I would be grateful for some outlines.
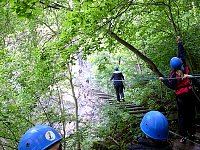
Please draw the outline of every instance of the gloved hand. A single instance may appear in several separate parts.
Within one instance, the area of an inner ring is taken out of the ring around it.
[[[181,36],[177,36],[176,39],[177,44],[178,43],[182,42],[181,38],[179,37]]]
[[[192,78],[193,76],[192,75],[184,74],[183,78]]]
[[[159,81],[160,79],[161,81],[165,79],[163,77],[159,77]]]

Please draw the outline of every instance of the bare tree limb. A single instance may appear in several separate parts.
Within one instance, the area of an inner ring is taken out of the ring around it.
[[[50,5],[46,5],[44,2],[40,1],[39,2],[47,7],[44,8],[51,8],[55,9],[66,8],[66,7],[56,2],[51,3]]]
[[[147,63],[147,64],[154,73],[158,76],[163,76],[163,75],[158,69],[154,63],[147,57],[144,55],[138,50],[130,44],[125,41],[119,37],[114,33],[112,31],[108,31],[108,33],[109,35],[120,43],[122,44],[134,53],[139,57],[145,62]]]

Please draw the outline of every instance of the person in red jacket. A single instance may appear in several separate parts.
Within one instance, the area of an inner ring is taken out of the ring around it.
[[[192,89],[191,79],[187,77],[190,77],[189,73],[189,69],[185,62],[185,51],[182,44],[180,37],[177,37],[178,51],[178,57],[172,57],[170,61],[171,71],[168,79],[166,78],[160,77],[160,80],[169,88],[175,90],[177,106],[178,116],[178,120],[179,132],[182,137],[180,140],[180,143],[185,143],[185,142],[188,136],[189,138],[190,139],[194,139],[196,131],[195,118],[196,113],[195,106],[196,97]]]

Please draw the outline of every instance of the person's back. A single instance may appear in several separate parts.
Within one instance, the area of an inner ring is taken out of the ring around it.
[[[172,148],[170,144],[166,141],[156,142],[148,138],[139,138],[138,140],[138,144],[136,145],[132,145],[128,146],[128,149],[126,150],[172,150]]]
[[[124,86],[123,82],[124,78],[123,73],[122,75],[121,71],[119,71],[118,67],[114,67],[114,71],[110,80],[112,81],[113,80],[114,87],[116,92],[117,100],[118,101],[120,101],[120,98],[123,102],[124,100],[124,91],[123,93]]]
[[[119,85],[123,84],[122,80],[124,80],[124,77],[121,71],[118,70],[118,67],[116,67],[115,66],[114,71],[110,80],[115,80],[113,81],[115,85]]]

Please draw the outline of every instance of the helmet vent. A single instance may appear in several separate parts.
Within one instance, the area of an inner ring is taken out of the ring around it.
[[[26,143],[26,147],[30,147],[30,143]]]

